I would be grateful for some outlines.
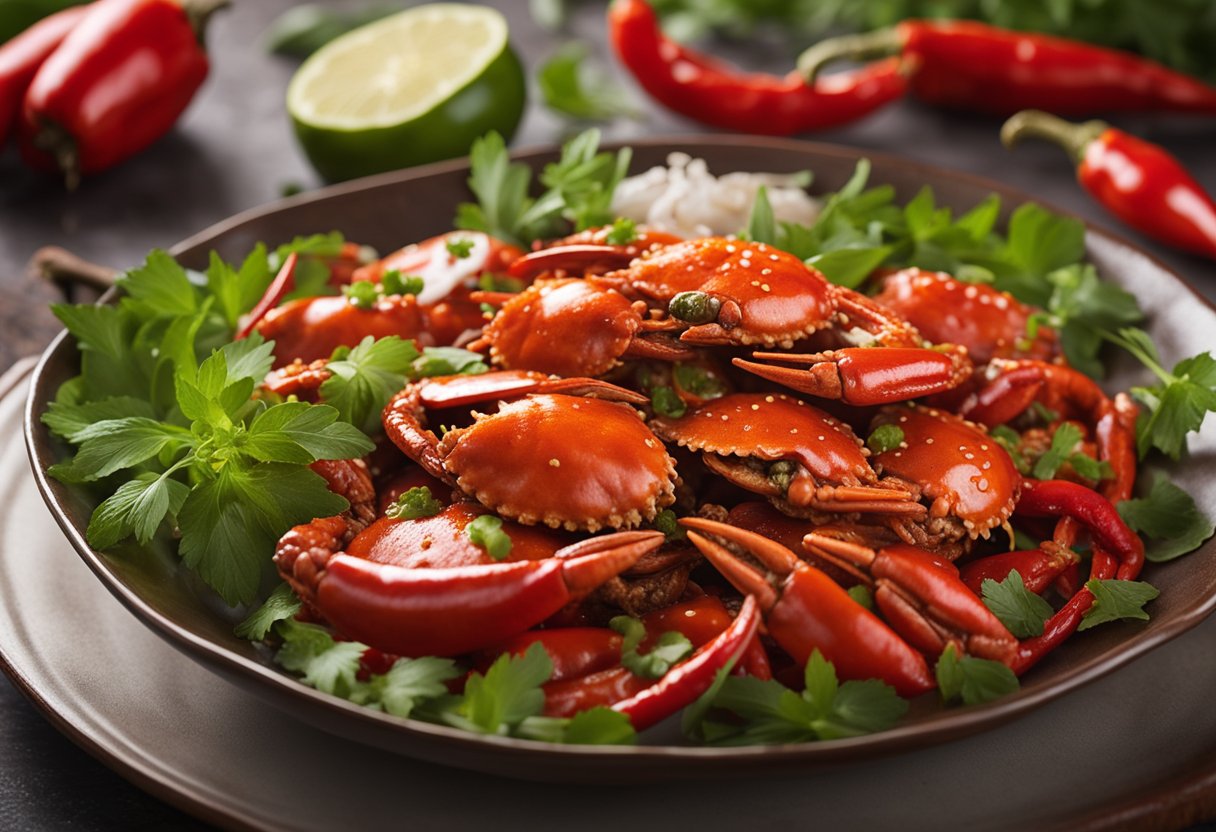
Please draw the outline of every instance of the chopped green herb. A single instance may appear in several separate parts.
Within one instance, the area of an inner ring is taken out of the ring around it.
[[[605,242],[610,245],[623,246],[627,245],[633,242],[637,239],[636,225],[633,220],[626,218],[618,217],[613,223],[605,238]]]
[[[466,238],[458,239],[454,238],[448,240],[445,244],[446,249],[453,258],[462,259],[469,257],[474,246],[474,240]]]
[[[1169,481],[1166,476],[1159,474],[1153,478],[1151,489],[1145,498],[1121,501],[1116,508],[1129,527],[1149,538],[1146,548],[1146,559],[1155,562],[1168,561],[1195,550],[1216,531],[1216,523],[1202,512],[1189,494]]]
[[[662,633],[656,640],[651,650],[644,654],[638,653],[637,648],[646,634],[644,624],[637,619],[626,616],[617,616],[612,619],[608,625],[623,636],[621,664],[636,675],[650,679],[658,679],[667,673],[670,668],[693,653],[693,647],[687,637],[676,631]]]
[[[654,410],[657,414],[666,418],[679,418],[685,415],[687,408],[684,402],[672,387],[658,386],[651,391],[651,403]]]
[[[724,380],[713,374],[706,369],[695,364],[677,363],[672,368],[673,381],[678,388],[692,395],[702,399],[715,399],[725,395],[729,390]]]
[[[424,279],[417,275],[405,275],[396,269],[386,271],[381,278],[381,287],[383,294],[387,296],[396,295],[417,295],[421,293],[425,285]]]
[[[425,486],[412,488],[402,493],[395,502],[386,509],[385,514],[388,518],[398,520],[411,520],[433,516],[441,512],[444,507],[432,495],[430,489]]]
[[[655,529],[662,532],[665,536],[668,542],[678,542],[687,538],[687,532],[678,522],[678,516],[670,509],[665,509],[656,516],[653,524]]]
[[[475,545],[480,546],[495,560],[501,561],[509,555],[512,547],[512,542],[510,536],[502,530],[503,522],[500,518],[488,514],[477,517],[466,528],[466,533],[469,540]]]
[[[382,297],[379,286],[370,280],[361,280],[342,287],[342,293],[355,306],[361,309],[372,309]]]
[[[1082,617],[1078,630],[1085,630],[1106,622],[1125,619],[1148,620],[1150,615],[1142,609],[1144,605],[1158,596],[1160,591],[1147,582],[1110,579],[1086,581],[1085,587],[1094,595],[1094,602],[1090,608]]]
[[[905,437],[903,430],[894,424],[883,424],[874,429],[866,440],[866,446],[871,452],[878,454],[897,449],[904,443]]]
[[[301,602],[289,585],[281,582],[271,593],[259,608],[252,613],[235,628],[234,633],[239,637],[254,641],[261,641],[266,638],[276,622],[294,617],[301,609]]]
[[[1019,690],[1018,678],[1009,667],[1000,662],[967,656],[959,656],[954,644],[949,644],[942,653],[936,665],[936,677],[942,701],[946,703],[961,700],[964,705],[979,705],[1002,697]]]
[[[1041,635],[1046,621],[1054,614],[1051,605],[1041,597],[1027,589],[1019,572],[1013,569],[1004,580],[985,579],[981,586],[982,598],[985,604],[1016,638],[1023,639]]]
[[[858,584],[848,588],[847,593],[852,599],[865,608],[872,611],[874,607],[873,593],[868,587],[863,584]]]

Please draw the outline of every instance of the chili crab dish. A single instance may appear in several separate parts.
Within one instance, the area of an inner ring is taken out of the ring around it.
[[[56,309],[82,347],[81,375],[64,385],[43,421],[77,451],[51,474],[102,496],[87,533],[95,549],[162,536],[175,541],[183,563],[229,603],[254,610],[238,630],[306,685],[399,716],[546,742],[620,743],[682,711],[687,738],[712,745],[829,740],[891,728],[917,696],[973,706],[1008,694],[1052,650],[1107,620],[1143,618],[1156,590],[1139,578],[1147,556],[1175,556],[1199,544],[1212,528],[1182,490],[1160,480],[1137,491],[1138,462],[1149,453],[1178,454],[1207,411],[1179,403],[1212,360],[1204,354],[1166,371],[1142,330],[1134,298],[1103,282],[1081,259],[1015,271],[1017,227],[998,235],[994,207],[957,218],[865,188],[864,174],[793,221],[774,214],[769,196],[791,182],[751,182],[742,221],[732,228],[665,222],[611,200],[631,191],[627,154],[602,153],[583,136],[565,154],[582,155],[583,173],[508,212],[487,196],[488,181],[511,171],[500,143],[474,147],[471,187],[481,202],[463,207],[457,229],[381,256],[335,235],[319,235],[190,274],[159,252],[122,278],[118,305]],[[1106,347],[1119,346],[1147,363],[1161,385],[1108,394],[1092,377]],[[1017,211],[1012,224],[1063,220]],[[950,255],[928,262],[925,239]],[[847,224],[869,233],[839,244]]]

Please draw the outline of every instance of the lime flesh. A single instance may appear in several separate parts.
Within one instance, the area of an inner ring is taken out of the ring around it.
[[[287,105],[298,138],[311,163],[324,178],[334,181],[465,155],[474,138],[495,129],[509,140],[520,120],[527,97],[523,68],[508,42],[506,22],[496,10],[450,3],[420,6],[361,27],[327,44],[301,66],[288,88]]]

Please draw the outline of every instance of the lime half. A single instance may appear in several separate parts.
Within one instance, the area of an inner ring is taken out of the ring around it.
[[[509,140],[521,118],[526,99],[526,84],[521,64],[509,45],[507,23],[498,11],[481,6],[441,3],[419,6],[363,26],[332,41],[308,58],[294,76],[287,90],[287,107],[301,145],[317,171],[329,181],[341,180],[467,154],[473,140],[493,128]]]

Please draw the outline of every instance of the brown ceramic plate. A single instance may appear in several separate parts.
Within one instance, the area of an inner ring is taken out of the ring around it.
[[[944,710],[924,696],[897,728],[880,734],[824,743],[723,749],[682,746],[674,730],[655,729],[636,747],[569,747],[482,736],[387,716],[311,690],[275,668],[264,651],[232,635],[235,617],[181,568],[169,553],[95,552],[83,539],[92,505],[79,493],[45,476],[45,469],[63,452],[37,419],[61,382],[77,373],[78,354],[62,335],[46,352],[35,373],[26,415],[27,442],[38,486],[69,541],[112,593],[149,627],[196,660],[301,719],[339,735],[415,757],[510,776],[535,779],[640,781],[808,768],[901,752],[992,728],[1098,678],[1198,624],[1216,607],[1216,542],[1172,564],[1150,565],[1143,576],[1162,590],[1148,623],[1114,623],[1075,637],[1026,676],[1018,693],[982,707]],[[172,251],[186,266],[202,268],[212,248],[229,260],[240,258],[259,241],[278,243],[299,234],[334,230],[384,251],[446,230],[457,203],[468,198],[464,163],[452,162],[376,177],[307,194],[234,217],[177,245]],[[1149,327],[1167,362],[1208,349],[1216,323],[1216,312],[1166,268],[1127,243],[1091,228],[1087,238],[1089,258],[1105,276],[1137,295],[1150,319]],[[668,152],[678,149],[706,159],[711,170],[815,171],[817,189],[833,190],[845,183],[861,153],[847,149],[793,141],[727,137],[675,138],[634,142],[634,172],[663,162]],[[1031,198],[991,182],[879,154],[866,154],[873,163],[872,182],[894,184],[901,200],[908,200],[926,183],[934,188],[940,203],[964,211],[995,191],[1004,198],[1006,212]],[[1192,438],[1190,459],[1170,470],[1172,480],[1190,492],[1205,511],[1216,514],[1216,484],[1203,475],[1216,457],[1216,427]],[[1111,389],[1125,389],[1138,377],[1114,366]],[[553,151],[532,151],[516,157],[536,167],[554,158]]]

